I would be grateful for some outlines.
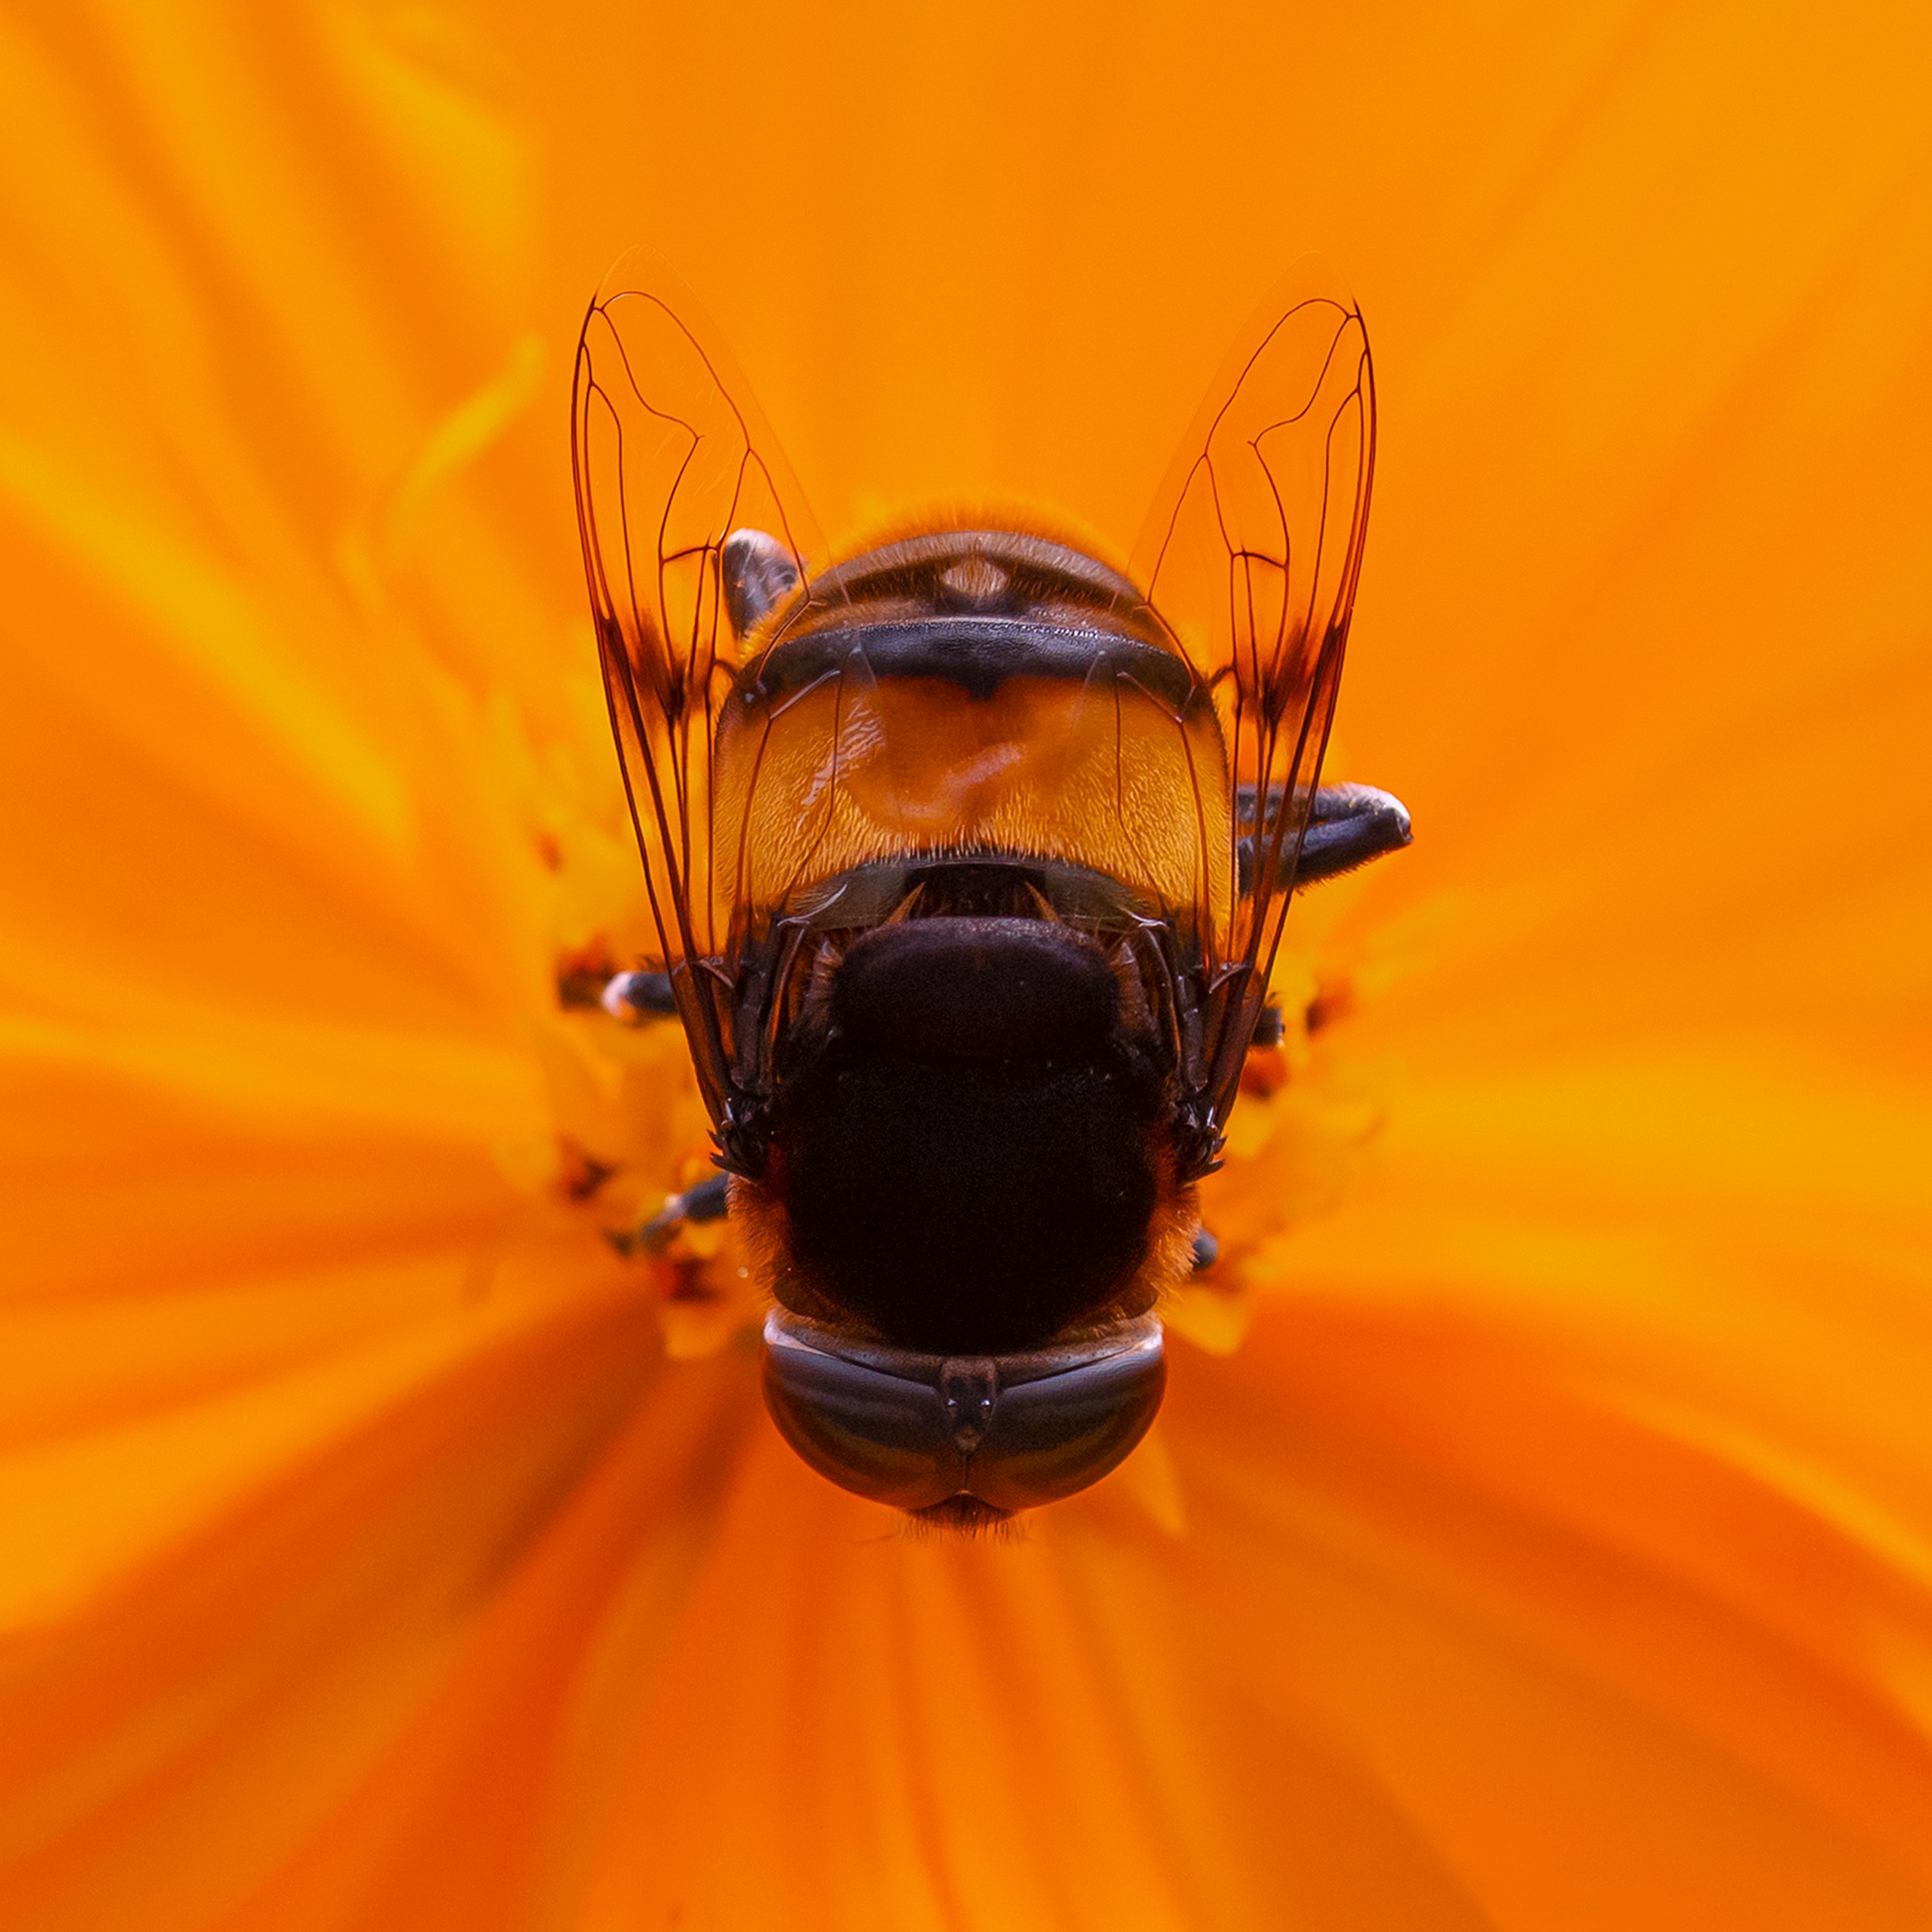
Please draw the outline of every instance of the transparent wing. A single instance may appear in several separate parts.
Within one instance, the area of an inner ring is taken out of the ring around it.
[[[730,1091],[732,974],[723,944],[732,924],[728,886],[716,864],[710,777],[719,713],[730,689],[738,650],[728,615],[719,555],[728,536],[742,528],[767,532],[785,547],[802,582],[808,559],[824,549],[767,424],[689,294],[651,257],[627,255],[605,279],[586,317],[577,356],[573,397],[572,454],[580,533],[612,724],[663,954],[707,1107],[716,1124],[725,1120]]]
[[[1229,931],[1218,937],[1207,1023],[1206,1085],[1215,1122],[1224,1121],[1266,994],[1332,720],[1363,549],[1374,453],[1374,391],[1367,333],[1353,301],[1320,288],[1316,272],[1306,267],[1249,325],[1208,393],[1157,496],[1132,558],[1131,573],[1179,646],[1214,690],[1234,777],[1254,802],[1231,820],[1229,836],[1236,848],[1250,840]]]

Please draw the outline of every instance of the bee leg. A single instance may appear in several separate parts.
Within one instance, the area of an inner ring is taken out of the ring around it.
[[[734,634],[741,640],[791,594],[799,583],[799,570],[790,549],[776,537],[755,529],[740,529],[727,536],[719,551],[720,580],[727,614]]]
[[[638,1253],[654,1256],[664,1253],[680,1228],[688,1223],[701,1223],[723,1219],[727,1213],[729,1175],[723,1172],[709,1176],[682,1193],[672,1196],[659,1211],[634,1232],[613,1233],[608,1238],[620,1253],[628,1255]]]
[[[1292,875],[1296,890],[1349,871],[1413,842],[1408,810],[1393,794],[1364,785],[1344,784],[1318,788]],[[1240,890],[1251,890],[1255,841],[1251,832],[1239,841],[1236,854]],[[1243,787],[1239,801],[1243,825],[1253,825],[1256,800],[1253,787]]]
[[[1367,786],[1349,784],[1318,789],[1294,876],[1298,889],[1342,873],[1409,845],[1413,838],[1407,809],[1393,794]]]
[[[668,973],[635,970],[614,975],[604,986],[597,1002],[613,1017],[628,1024],[636,1025],[650,1017],[673,1015],[677,1010]]]

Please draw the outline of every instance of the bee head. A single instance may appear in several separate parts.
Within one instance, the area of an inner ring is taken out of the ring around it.
[[[1119,1464],[1151,1425],[1165,1389],[1162,1325],[1152,1315],[1109,1325],[1049,1348],[993,1357],[941,1356],[876,1345],[779,1310],[767,1318],[764,1382],[767,1405],[781,1432],[804,1461],[842,1486],[950,1526],[968,1528],[1077,1492]]]

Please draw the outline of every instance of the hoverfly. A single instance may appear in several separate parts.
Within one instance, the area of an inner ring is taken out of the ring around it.
[[[1159,1301],[1202,1251],[1195,1184],[1214,1168],[1249,1047],[1270,1019],[1268,979],[1294,889],[1408,842],[1407,815],[1386,793],[1318,784],[1363,549],[1375,438],[1372,365],[1359,311],[1332,294],[1286,299],[1249,329],[1189,430],[1126,572],[1024,522],[928,524],[845,556],[830,556],[751,395],[665,272],[634,256],[614,270],[589,308],[575,363],[572,451],[580,530],[609,709],[662,954],[661,969],[618,976],[604,998],[614,1011],[675,1010],[689,1041],[730,1203],[769,1292],[763,1379],[774,1420],[805,1461],[842,1486],[928,1518],[968,1527],[1075,1492],[1117,1464],[1150,1426],[1165,1385]]]

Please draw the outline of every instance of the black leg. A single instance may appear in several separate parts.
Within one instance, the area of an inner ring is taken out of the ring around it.
[[[618,1019],[634,1024],[648,1018],[674,1015],[677,1011],[668,974],[660,971],[635,971],[615,975],[603,988],[599,1002],[606,1012]]]
[[[1407,809],[1390,794],[1367,786],[1348,784],[1318,788],[1293,877],[1297,890],[1343,873],[1409,845],[1413,839]],[[1251,830],[1241,838],[1236,848],[1240,890],[1252,889],[1254,840]],[[1253,787],[1243,787],[1236,803],[1243,828],[1254,824],[1256,796]]]
[[[622,1254],[662,1255],[682,1225],[721,1220],[728,1211],[729,1175],[721,1172],[709,1176],[680,1195],[673,1196],[658,1213],[634,1232],[612,1233],[607,1237]]]

